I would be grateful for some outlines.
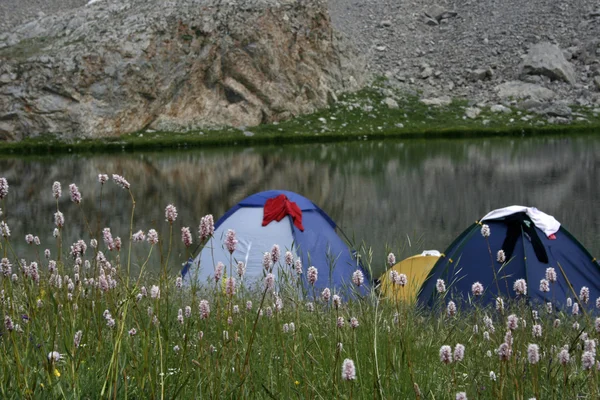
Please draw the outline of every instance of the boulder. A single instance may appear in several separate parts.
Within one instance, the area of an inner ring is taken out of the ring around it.
[[[349,45],[334,33],[324,0],[309,0],[299,3],[271,0],[241,0],[225,3],[218,0],[126,0],[115,2],[105,2],[46,17],[14,29],[0,42],[0,140],[15,140],[50,132],[64,139],[115,136],[146,129],[176,131],[217,126],[252,126],[281,120],[327,107],[335,98],[335,93],[359,89],[366,81],[365,62]]]
[[[549,101],[555,97],[555,92],[540,85],[518,81],[509,81],[494,87],[500,99],[531,99],[541,101]]]
[[[420,99],[420,102],[426,105],[433,106],[445,106],[449,105],[453,102],[452,101],[451,97],[447,96],[440,96],[442,97],[432,98],[426,98]]]
[[[521,68],[521,73],[525,75],[543,75],[548,77],[553,80],[561,80],[567,82],[573,86],[576,81],[576,77],[574,69],[571,63],[565,59],[563,52],[558,46],[547,42],[543,42],[535,45],[530,48],[527,54],[524,58]]]
[[[398,109],[399,107],[398,103],[392,98],[388,98],[390,97],[383,99],[383,103],[390,109]]]
[[[490,107],[490,111],[494,113],[501,113],[508,114],[512,113],[512,110],[509,108],[505,106],[499,104],[495,104]]]
[[[480,109],[476,107],[470,107],[465,109],[465,114],[467,118],[472,119],[476,119],[479,115],[481,113],[481,109]]]

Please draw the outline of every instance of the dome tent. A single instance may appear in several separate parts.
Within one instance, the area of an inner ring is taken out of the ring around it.
[[[411,303],[415,301],[423,283],[426,279],[434,265],[439,259],[441,254],[437,251],[433,250],[425,251],[421,254],[409,257],[397,263],[387,270],[380,278],[380,290],[384,298],[391,299],[395,299]],[[404,274],[407,278],[407,283],[405,287],[400,288],[394,286],[390,278],[390,271],[395,271],[399,274]]]
[[[585,286],[589,289],[590,306],[600,294],[600,265],[578,241],[554,218],[534,208],[512,206],[491,212],[465,230],[448,248],[432,269],[421,289],[418,299],[420,304],[434,305],[436,300],[436,284],[438,279],[444,280],[449,292],[447,296],[455,301],[472,297],[471,290],[473,283],[480,282],[485,290],[478,303],[489,304],[499,296],[505,299],[515,298],[514,283],[519,279],[524,279],[527,284],[527,298],[533,302],[553,302],[555,306],[565,305],[567,297],[580,302],[581,307],[586,305],[579,297],[581,288]],[[546,270],[551,267],[556,271],[557,282],[550,284],[550,292],[540,291],[540,281],[546,277]],[[482,233],[482,225],[488,225],[490,233],[486,238]],[[499,260],[498,253],[501,249],[505,254],[505,261]]]
[[[264,275],[263,258],[264,253],[270,251],[274,244],[280,245],[282,255],[289,250],[294,254],[294,258],[302,261],[303,272],[302,279],[304,287],[308,288],[306,272],[310,266],[315,266],[319,273],[315,286],[317,290],[329,287],[334,293],[343,291],[347,286],[352,285],[352,275],[357,269],[361,270],[365,279],[360,289],[363,294],[370,287],[369,276],[356,259],[355,255],[338,234],[335,222],[322,210],[307,198],[293,192],[277,190],[272,190],[254,194],[244,199],[227,211],[215,224],[215,232],[213,237],[195,258],[185,266],[182,272],[184,276],[199,267],[198,278],[201,283],[214,278],[214,266],[220,261],[229,266],[230,255],[223,245],[226,233],[230,229],[235,231],[238,242],[233,258],[234,262],[241,261],[246,265],[245,281],[250,282],[262,279]],[[280,269],[274,269],[274,274],[278,273]]]

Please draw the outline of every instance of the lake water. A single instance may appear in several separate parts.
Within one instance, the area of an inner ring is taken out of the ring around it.
[[[128,237],[131,202],[127,192],[110,182],[104,186],[102,205],[97,174],[102,173],[123,175],[130,183],[136,202],[134,230],[156,228],[163,237],[168,234],[168,225],[164,220],[164,207],[172,202],[180,212],[174,230],[173,266],[186,258],[180,238],[180,228],[187,225],[196,233],[201,216],[211,213],[218,218],[238,201],[253,193],[270,189],[284,189],[297,192],[312,200],[332,217],[349,237],[358,243],[363,241],[374,249],[375,268],[382,269],[387,247],[393,249],[399,259],[429,249],[444,250],[458,234],[490,210],[515,204],[533,206],[555,217],[598,258],[600,250],[600,137],[570,137],[458,140],[362,141],[345,143],[249,148],[221,148],[139,153],[69,155],[21,158],[0,155],[0,175],[8,179],[11,191],[2,208],[12,232],[12,243],[19,257],[29,258],[24,238],[27,233],[38,235],[42,241],[42,248],[53,247],[53,217],[56,207],[51,188],[54,181],[62,182],[63,192],[59,205],[66,218],[64,237],[67,246],[80,238],[90,241],[82,219],[85,213],[93,231],[109,226],[115,236]],[[83,196],[81,209],[69,201],[68,190],[69,183],[77,183]],[[135,259],[141,258],[147,249],[138,247]]]

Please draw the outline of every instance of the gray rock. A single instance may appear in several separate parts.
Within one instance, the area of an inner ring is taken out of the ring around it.
[[[0,42],[7,44],[0,52],[0,134],[0,140],[18,140],[43,133],[53,133],[63,138],[116,136],[144,129],[174,131],[221,126],[250,126],[278,121],[326,107],[336,100],[335,93],[357,89],[364,85],[367,77],[364,59],[346,42],[335,33],[327,15],[327,4],[320,0],[307,0],[299,7],[291,7],[289,2],[247,0],[225,3],[215,0],[126,0],[120,1],[104,0],[92,6],[76,8],[17,27],[7,35],[0,34]]]
[[[569,118],[572,114],[571,108],[564,104],[560,103],[553,103],[544,108],[542,111],[544,114],[553,117],[558,117]]]
[[[476,119],[479,115],[481,113],[481,109],[480,109],[476,107],[470,107],[465,109],[465,116],[470,119]]]
[[[595,76],[593,79],[594,84],[597,90],[600,90],[600,76]]]
[[[439,25],[438,21],[434,19],[427,16],[424,16],[424,21],[426,25],[433,26],[437,26]]]
[[[495,104],[490,107],[490,111],[496,113],[512,114],[512,110],[509,108],[499,104]]]
[[[521,69],[521,73],[525,75],[543,75],[548,77],[553,80],[562,80],[574,85],[576,81],[576,77],[573,65],[566,60],[561,49],[557,46],[548,42],[543,42],[535,45],[530,48],[528,53],[525,57]]]
[[[495,87],[495,90],[501,99],[509,99],[511,98],[516,100],[521,99],[532,99],[542,101],[547,101],[553,99],[555,96],[555,92],[536,84],[522,82],[520,81],[509,81]]]
[[[399,107],[398,103],[392,98],[388,97],[384,99],[383,102],[389,109],[398,109]]]
[[[467,72],[467,76],[469,80],[474,81],[479,81],[492,78],[493,76],[493,71],[489,68],[485,69],[481,68],[473,70],[468,69]]]
[[[433,69],[430,67],[428,66],[424,68],[423,69],[420,74],[420,78],[422,79],[426,79],[430,77],[433,73]]]
[[[526,99],[518,104],[518,106],[522,109],[529,111],[534,111],[543,109],[545,105],[546,104],[539,101],[531,99]]]
[[[383,22],[382,20],[380,24],[381,26],[382,27],[391,27],[392,25],[392,21],[390,20],[383,20]]]
[[[420,102],[426,105],[435,106],[446,106],[451,104],[452,100],[450,96],[440,96],[442,97],[432,98],[424,98],[420,99]]]

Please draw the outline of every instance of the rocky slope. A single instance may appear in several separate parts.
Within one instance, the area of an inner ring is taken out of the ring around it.
[[[364,67],[359,58],[337,38],[332,29],[325,4],[318,0],[289,1],[249,0],[227,3],[210,0],[131,0],[127,1],[103,0],[90,5],[39,18],[0,35],[0,140],[17,140],[42,133],[55,133],[64,137],[113,136],[146,128],[176,130],[215,125],[243,126],[276,121],[323,107],[335,99],[335,93],[358,88],[364,80]]]
[[[558,0],[453,0],[436,2],[432,0],[329,0],[329,9],[335,27],[350,37],[362,53],[367,55],[370,68],[387,77],[402,89],[422,92],[423,98],[437,98],[441,96],[464,97],[475,102],[496,102],[518,97],[540,100],[535,93],[547,89],[552,91],[551,96],[542,101],[560,101],[585,105],[598,104],[600,97],[600,8],[596,0],[576,0],[567,2]],[[539,66],[539,62],[568,71],[565,76],[530,67],[532,63]],[[561,54],[543,58],[551,45],[561,48]],[[509,96],[503,89],[507,86],[513,87]],[[520,81],[538,86],[521,85]],[[544,42],[546,47],[538,48]]]

